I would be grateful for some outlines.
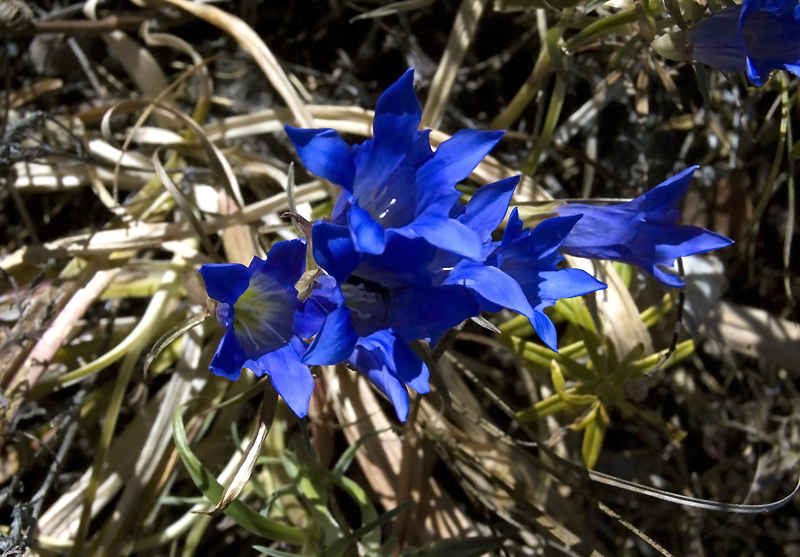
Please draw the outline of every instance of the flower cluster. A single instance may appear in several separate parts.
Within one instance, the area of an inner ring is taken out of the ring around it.
[[[400,420],[406,421],[409,409],[408,387],[421,394],[429,391],[429,368],[411,347],[413,341],[437,342],[448,330],[484,311],[494,312],[507,308],[526,316],[547,347],[557,350],[556,329],[543,310],[562,298],[577,297],[607,286],[582,270],[559,267],[564,253],[617,260],[638,265],[671,287],[682,283],[657,267],[672,264],[675,258],[724,246],[729,240],[695,227],[675,226],[677,201],[683,195],[694,168],[685,171],[636,200],[613,207],[569,206],[532,229],[526,229],[515,208],[509,217],[501,239],[494,241],[493,232],[504,222],[519,176],[481,187],[464,206],[455,185],[468,176],[501,138],[501,132],[463,130],[432,151],[428,131],[418,131],[422,111],[413,90],[413,70],[408,71],[380,97],[376,109],[372,138],[351,147],[334,130],[285,128],[303,163],[312,172],[342,187],[330,219],[316,220],[310,232],[313,258],[320,269],[304,274],[307,244],[303,239],[277,242],[263,261],[255,257],[250,265],[205,265],[200,269],[210,297],[217,300],[217,318],[226,331],[209,369],[216,374],[236,379],[244,366],[258,375],[268,374],[277,391],[298,416],[306,416],[314,383],[309,366],[347,363],[365,375],[391,401]]]

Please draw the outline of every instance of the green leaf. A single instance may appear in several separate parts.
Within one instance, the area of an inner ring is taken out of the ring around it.
[[[350,544],[362,537],[366,534],[380,527],[394,518],[412,506],[416,504],[414,501],[406,501],[393,509],[385,513],[373,521],[338,540],[337,540],[328,547],[325,553],[327,555],[337,555],[342,553],[347,547]]]
[[[262,516],[240,501],[235,500],[223,512],[230,517],[239,525],[249,531],[264,538],[281,541],[295,545],[302,545],[308,537],[305,531],[299,528],[281,524]],[[223,488],[214,476],[204,467],[191,450],[182,420],[183,405],[176,410],[172,424],[173,436],[177,450],[192,479],[196,485],[203,493],[212,505],[219,501],[223,492]]]
[[[592,421],[586,426],[584,434],[581,453],[584,464],[587,469],[592,469],[598,460],[604,437],[606,426],[601,416],[601,412],[597,411]]]
[[[332,470],[333,474],[340,476],[344,475],[352,462],[358,449],[362,447],[365,443],[374,437],[392,429],[391,427],[386,427],[366,433],[346,449]]]
[[[532,421],[564,410],[570,407],[569,403],[557,394],[554,394],[530,407],[516,413],[516,419],[522,422]]]

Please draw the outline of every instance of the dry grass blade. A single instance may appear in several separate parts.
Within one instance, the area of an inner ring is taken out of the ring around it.
[[[213,83],[207,65],[202,58],[192,46],[184,40],[174,35],[163,33],[151,33],[149,24],[145,23],[141,28],[142,37],[148,46],[164,46],[176,49],[188,55],[192,60],[194,66],[198,68],[198,98],[194,113],[195,120],[199,121],[203,119],[208,109],[213,93]]]
[[[303,127],[313,127],[313,120],[305,105],[295,91],[288,78],[269,49],[251,27],[240,19],[213,6],[181,0],[145,0],[146,3],[171,5],[181,9],[220,28],[229,34],[237,41],[241,48],[252,56],[273,86],[286,103],[298,124]]]
[[[145,108],[145,112],[140,118],[133,130],[134,132],[144,121],[149,111],[157,108],[166,112],[182,122],[190,129],[206,153],[209,165],[220,180],[228,192],[242,206],[243,202],[240,188],[236,176],[227,160],[216,145],[211,142],[203,130],[192,118],[181,112],[156,101],[130,100],[119,102],[107,112],[103,119],[103,129],[108,130],[110,118],[116,109],[127,110]],[[117,163],[117,173],[126,148],[131,139],[130,135],[124,144]]]
[[[132,421],[115,439],[108,453],[106,461],[108,465],[102,472],[101,481],[92,505],[92,516],[96,516],[109,501],[113,499],[131,476],[137,464],[136,460],[131,457],[133,447],[142,447],[147,443],[158,417],[166,395],[166,390],[162,388],[157,395],[152,397]],[[43,535],[69,542],[74,538],[91,472],[90,468],[84,472],[79,479],[45,511],[38,523],[39,532]]]
[[[800,324],[776,317],[763,310],[725,302],[721,302],[711,314],[704,328],[719,342],[729,349],[795,372],[800,372]]]
[[[424,8],[436,0],[401,0],[391,3],[390,5],[381,7],[361,14],[350,19],[350,23],[366,19],[378,18],[403,12]]]
[[[143,93],[150,98],[159,98],[165,90],[168,90],[169,84],[163,72],[154,57],[126,34],[118,30],[102,36],[112,54],[123,66]],[[173,122],[157,114],[154,116],[160,127],[169,128]],[[168,104],[169,100],[165,98],[164,102]]]
[[[582,269],[597,277],[608,285],[608,289],[596,292],[595,297],[598,301],[598,306],[604,334],[611,342],[619,359],[623,358],[638,346],[643,348],[645,356],[652,354],[654,350],[649,333],[641,318],[640,313],[631,296],[630,292],[613,267],[611,263],[603,261],[599,262],[580,258],[568,257],[567,259],[573,267]]]
[[[241,263],[248,266],[254,256],[264,257],[264,251],[259,244],[253,227],[245,223],[228,226],[222,233],[222,239],[227,261]],[[238,214],[239,209],[231,198],[223,190],[217,197],[217,204],[218,212],[223,215],[234,215]],[[287,195],[287,206],[290,205]]]
[[[429,96],[422,115],[421,124],[422,128],[437,128],[440,124],[448,103],[453,84],[460,66],[475,36],[481,16],[489,0],[462,0],[461,4],[451,31],[446,48],[433,79]]]
[[[127,532],[140,529],[144,518],[141,512],[142,503],[154,496],[152,483],[164,461],[164,457],[171,448],[171,421],[175,411],[205,384],[207,376],[200,366],[202,347],[202,335],[199,329],[186,337],[180,362],[164,389],[164,396],[148,436],[140,448],[130,451],[137,455],[132,474],[126,483],[113,514],[104,525],[99,537],[99,542],[94,552],[94,556],[119,555],[127,538]]]
[[[159,246],[174,251],[171,242],[190,238],[194,233],[194,229],[187,223],[159,223],[155,224],[142,224],[124,229],[106,230],[91,234],[81,234],[48,243],[41,247],[24,247],[0,261],[0,268],[7,272],[27,263],[46,261],[50,258],[98,254],[107,254],[115,251],[144,249]],[[268,214],[278,211],[282,212],[288,210],[288,199],[284,192],[252,204],[244,208],[241,213],[216,218],[202,223],[202,230],[206,233],[218,232],[236,225],[250,223]],[[326,199],[329,195],[320,181],[297,187],[296,194],[298,202],[313,202]]]
[[[249,480],[275,417],[275,413],[278,405],[278,395],[271,383],[267,381],[264,385],[264,391],[261,406],[261,411],[256,424],[256,429],[236,466],[234,474],[224,485],[223,492],[219,502],[209,511],[203,513],[215,516],[220,515],[240,494]]]
[[[76,322],[81,319],[91,304],[96,301],[118,273],[118,269],[96,271],[87,275],[91,277],[67,302],[33,348],[25,363],[17,375],[16,382],[26,382],[29,388],[35,386],[56,352],[65,342],[70,331]],[[12,391],[18,386],[14,384]]]
[[[410,544],[418,544],[437,539],[487,534],[476,521],[466,515],[430,474],[430,469],[426,470],[424,476],[413,477],[420,474],[420,465],[430,456],[429,449],[419,448],[415,450],[409,444],[407,436],[401,436],[393,430],[371,387],[352,370],[338,370],[332,366],[323,366],[325,377],[339,422],[344,424],[344,433],[351,445],[376,431],[387,430],[366,440],[357,453],[356,457],[379,501],[387,508],[396,507],[399,501],[412,500],[420,503],[402,515],[406,517],[395,529],[396,536]],[[416,432],[412,437],[418,437],[421,432]],[[408,428],[419,426],[409,423]]]
[[[0,99],[0,103],[7,104],[10,109],[17,109],[33,101],[37,98],[49,92],[55,91],[63,87],[63,80],[49,78],[37,81],[27,86],[21,88],[8,94],[7,99]]]
[[[183,194],[172,181],[169,175],[162,164],[159,158],[160,149],[156,149],[152,156],[152,161],[154,169],[162,184],[169,191],[173,198],[180,208],[182,213],[196,233],[209,255],[213,258],[216,263],[221,263],[222,261],[213,244],[204,231],[191,206]]]

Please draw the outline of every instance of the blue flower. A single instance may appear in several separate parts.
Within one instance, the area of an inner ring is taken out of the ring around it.
[[[472,293],[463,286],[433,286],[419,271],[424,271],[424,261],[433,255],[434,248],[423,239],[410,239],[401,235],[388,235],[383,253],[378,256],[357,252],[348,227],[317,220],[312,228],[315,261],[329,274],[316,278],[305,313],[322,316],[322,325],[301,361],[309,365],[328,365],[346,361],[370,379],[391,401],[400,420],[406,421],[409,409],[407,386],[421,394],[429,392],[429,369],[409,347],[411,341],[423,339],[435,343],[446,331],[480,312],[479,304]]]
[[[249,368],[258,376],[269,375],[274,387],[298,417],[305,417],[315,383],[308,366],[300,361],[306,350],[306,345],[302,338],[313,335],[314,324],[313,315],[306,315],[305,304],[299,300],[295,286],[304,271],[306,248],[304,239],[277,242],[271,249],[265,261],[255,256],[249,266],[236,263],[222,264],[205,264],[198,271],[203,277],[209,297],[217,301],[216,318],[226,331],[209,366],[212,373],[234,380],[238,379],[242,368]]]
[[[443,143],[433,153],[429,139],[430,130],[419,132],[421,110],[413,89],[413,69],[410,69],[381,95],[377,103],[373,126],[373,138],[351,147],[333,129],[300,129],[286,126],[286,131],[302,161],[309,171],[342,187],[332,214],[332,224],[346,226],[357,252],[376,255],[383,254],[390,234],[399,234],[409,238],[423,238],[433,245],[466,257],[478,258],[481,242],[474,232],[449,216],[449,211],[460,195],[454,186],[469,175],[504,134],[499,131],[462,130]]]
[[[770,70],[781,69],[800,75],[800,4],[795,0],[743,0],[741,5],[722,9],[710,15],[690,30],[689,36],[693,58],[709,66],[725,71],[746,71],[751,82],[760,87],[768,79]]]
[[[659,267],[671,267],[677,258],[706,252],[730,245],[732,240],[699,227],[674,224],[681,214],[676,205],[685,193],[692,175],[698,167],[693,166],[670,178],[647,193],[629,202],[605,207],[580,204],[570,204],[558,209],[559,214],[563,216],[583,215],[560,247],[564,253],[580,257],[613,260],[638,266],[666,285],[673,287],[681,287],[685,284],[676,276],[664,272]]]
[[[558,270],[557,266],[564,258],[557,251],[580,216],[558,217],[545,220],[533,229],[524,229],[516,207],[512,212],[501,242],[492,242],[491,233],[503,220],[519,177],[514,177],[480,188],[458,218],[485,239],[484,245],[485,261],[479,262],[463,259],[453,264],[452,269],[447,264],[447,258],[440,258],[435,264],[449,271],[443,284],[462,284],[475,292],[483,311],[496,312],[505,307],[526,316],[544,343],[557,352],[557,339],[554,325],[543,311],[561,298],[571,298],[606,288],[606,285],[582,270],[566,268]]]

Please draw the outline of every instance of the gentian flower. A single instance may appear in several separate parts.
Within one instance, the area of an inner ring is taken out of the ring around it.
[[[462,284],[474,291],[484,311],[495,312],[508,308],[526,316],[541,339],[550,349],[557,352],[557,339],[554,324],[542,310],[555,304],[558,299],[575,297],[606,288],[606,285],[582,270],[556,267],[565,258],[557,251],[570,231],[580,219],[580,215],[547,219],[533,229],[524,229],[516,207],[512,212],[501,241],[492,242],[491,233],[502,222],[519,176],[479,188],[458,218],[485,239],[484,245],[485,261],[479,262],[462,259],[450,268],[441,255],[436,264],[449,271],[443,284]]]
[[[399,234],[409,238],[423,238],[433,245],[466,257],[479,258],[480,241],[474,232],[449,216],[449,211],[460,195],[454,186],[465,179],[501,138],[504,132],[492,131],[462,130],[440,145],[434,153],[431,149],[428,130],[420,132],[421,110],[413,89],[413,69],[410,69],[381,95],[377,103],[373,126],[373,138],[351,147],[333,129],[300,129],[289,126],[285,128],[302,161],[309,171],[338,185],[342,188],[332,213],[332,223],[346,227],[357,252],[378,255],[384,252],[390,234]]]
[[[312,287],[312,294],[307,303],[306,314],[323,316],[323,323],[301,362],[310,365],[329,365],[345,361],[369,378],[391,401],[400,420],[406,421],[409,410],[408,386],[421,395],[429,392],[429,369],[408,345],[411,341],[424,339],[435,343],[449,329],[481,311],[473,294],[463,286],[433,286],[414,273],[414,269],[421,269],[425,266],[417,260],[435,249],[423,239],[410,239],[401,235],[389,235],[383,252],[379,257],[358,252],[347,228],[318,220],[312,228],[315,261],[330,274],[319,277]]]
[[[629,202],[611,206],[595,206],[583,204],[569,204],[556,210],[561,216],[583,215],[573,228],[561,246],[562,253],[580,257],[613,260],[637,266],[668,286],[681,288],[685,284],[676,276],[663,271],[659,267],[671,267],[677,258],[706,252],[730,245],[732,240],[699,227],[674,224],[681,214],[677,204],[685,193],[692,175],[699,166],[693,166],[668,179],[645,194]]]
[[[304,302],[300,301],[295,286],[304,271],[306,248],[304,239],[277,242],[269,251],[266,261],[254,256],[249,266],[236,263],[220,264],[204,264],[198,271],[203,277],[209,297],[217,301],[216,316],[225,333],[208,368],[215,374],[233,380],[239,379],[242,367],[249,368],[258,376],[269,375],[273,386],[299,418],[307,414],[314,381],[308,366],[300,361],[306,350],[306,343],[301,339],[311,336],[316,322],[311,314],[306,315]]]
[[[800,4],[795,0],[743,0],[742,4],[720,10],[707,17],[689,31],[689,42],[691,46],[691,55],[694,59],[714,68],[734,72],[746,71],[751,82],[760,87],[768,79],[770,70],[783,69],[800,76]]]

